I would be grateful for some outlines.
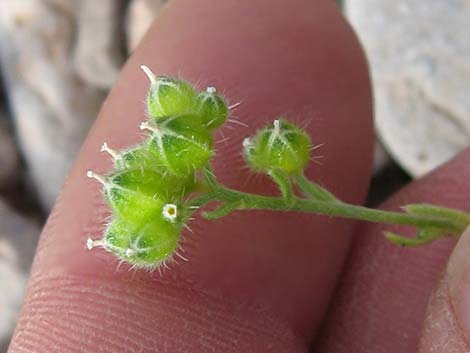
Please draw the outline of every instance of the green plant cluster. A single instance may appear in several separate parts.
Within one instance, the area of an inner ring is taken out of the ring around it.
[[[96,246],[100,246],[116,255],[122,260],[135,266],[153,269],[169,260],[177,250],[182,230],[191,213],[187,206],[187,198],[197,187],[197,173],[205,167],[214,154],[213,131],[224,123],[228,115],[228,106],[212,86],[199,93],[192,85],[182,80],[154,75],[146,66],[141,67],[151,81],[147,99],[148,119],[139,126],[148,133],[147,139],[141,143],[123,151],[114,151],[105,143],[102,148],[114,158],[114,170],[104,176],[89,171],[88,176],[99,180],[103,185],[103,192],[107,203],[112,211],[112,219],[106,228],[103,238],[98,240],[89,239],[87,244],[90,249]]]
[[[403,246],[415,246],[425,244],[445,236],[459,236],[470,224],[470,213],[429,204],[416,204],[403,207],[404,212],[383,211],[345,203],[317,183],[308,179],[304,172],[310,160],[313,147],[310,137],[305,131],[282,118],[276,119],[243,142],[243,156],[252,171],[269,175],[279,188],[280,196],[276,197],[252,194],[228,188],[219,182],[213,172],[210,163],[215,153],[213,137],[214,131],[227,121],[230,108],[212,86],[201,92],[189,83],[179,79],[154,75],[145,65],[141,67],[151,82],[147,98],[147,118],[139,127],[147,133],[147,138],[139,144],[121,151],[114,151],[105,142],[101,148],[114,158],[114,169],[103,176],[89,170],[88,176],[102,182],[104,198],[112,211],[112,217],[101,239],[88,239],[87,248],[101,247],[117,256],[120,260],[138,268],[155,269],[177,256],[186,259],[179,252],[181,233],[196,210],[210,203],[217,203],[217,208],[201,214],[207,219],[216,219],[224,217],[234,211],[251,210],[296,211],[375,222],[408,225],[417,228],[416,237],[406,237],[390,232],[384,234],[390,242]]]

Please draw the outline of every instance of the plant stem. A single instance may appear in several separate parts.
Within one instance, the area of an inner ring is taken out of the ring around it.
[[[277,197],[270,197],[242,192],[219,185],[214,189],[204,201],[218,201],[232,204],[237,201],[238,207],[232,210],[249,210],[251,209],[264,210],[296,211],[314,213],[323,215],[362,220],[372,222],[407,225],[423,228],[437,228],[452,235],[460,235],[465,229],[460,222],[454,222],[452,219],[409,214],[401,212],[383,211],[345,203],[341,202],[321,201],[310,199],[302,199],[295,197],[289,202],[283,198]]]
[[[339,201],[334,195],[322,187],[306,178],[304,174],[302,174],[294,178],[297,185],[305,196],[322,201]]]
[[[283,197],[284,198],[286,202],[292,202],[294,197],[291,180],[290,181],[289,175],[280,170],[272,170],[268,173],[272,178],[278,185]]]
[[[428,204],[414,204],[403,207],[405,212],[384,211],[346,203],[338,199],[331,193],[317,184],[309,180],[303,175],[297,176],[293,178],[296,185],[307,198],[300,198],[293,193],[291,180],[289,176],[281,173],[269,173],[278,185],[283,197],[272,197],[248,193],[228,188],[218,182],[212,170],[210,164],[203,172],[206,188],[203,193],[189,201],[187,205],[192,210],[188,216],[195,210],[211,202],[216,202],[220,204],[214,210],[202,213],[204,217],[211,220],[221,218],[236,210],[262,210],[295,211],[374,222],[381,223],[406,225],[416,227],[418,231],[416,236],[412,238],[406,237],[390,232],[385,232],[386,238],[393,243],[403,246],[416,246],[428,243],[444,236],[459,236],[470,224],[470,214],[462,211]]]

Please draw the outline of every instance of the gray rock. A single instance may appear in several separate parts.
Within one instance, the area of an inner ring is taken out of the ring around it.
[[[7,122],[7,118],[0,108],[0,190],[3,190],[13,185],[15,180],[15,176],[18,172],[19,166],[19,158],[15,144],[12,136],[12,132],[8,129]]]
[[[0,61],[14,117],[14,122],[20,145],[41,200],[46,209],[50,209],[66,174],[80,146],[104,99],[106,91],[87,85],[75,72],[70,60],[73,49],[72,44],[76,34],[75,27],[78,2],[71,0],[40,1],[36,0],[1,0],[0,5]]]
[[[377,130],[384,144],[391,154],[411,175],[418,177],[446,161],[459,151],[470,144],[470,60],[470,27],[467,22],[470,17],[470,7],[467,0],[430,1],[410,0],[347,0],[345,4],[347,15],[363,43],[371,65],[375,96]]]
[[[158,15],[158,14],[167,1],[165,0],[132,0],[129,6],[126,21],[126,25],[127,41],[128,47],[131,51],[135,49],[152,23]]]
[[[74,61],[77,71],[81,78],[94,86],[106,88],[110,88],[114,82],[124,62],[124,46],[122,42],[121,15],[125,3],[121,0],[82,0],[80,3],[80,9],[78,19],[78,23],[77,44],[74,55]]]
[[[14,328],[15,324],[22,302],[36,245],[40,230],[36,224],[20,216],[10,209],[0,199],[0,311],[0,350],[2,353],[7,345]]]

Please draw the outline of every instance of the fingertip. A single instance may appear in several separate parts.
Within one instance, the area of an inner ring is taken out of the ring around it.
[[[331,1],[297,0],[288,7],[284,1],[200,1],[195,7],[194,2],[176,0],[171,2],[124,68],[105,104],[72,170],[65,187],[45,228],[35,262],[31,287],[13,346],[21,347],[26,337],[34,343],[37,331],[53,338],[50,344],[42,337],[39,345],[50,347],[58,336],[66,336],[68,310],[74,310],[73,327],[80,332],[73,338],[78,340],[85,331],[91,339],[101,339],[107,334],[113,333],[113,348],[132,340],[135,351],[143,341],[161,349],[168,343],[182,348],[165,336],[176,332],[182,344],[202,350],[217,335],[242,340],[247,337],[246,351],[260,343],[265,348],[274,335],[263,331],[262,338],[238,323],[279,325],[279,335],[288,337],[282,345],[275,344],[274,350],[305,345],[321,318],[341,265],[353,224],[296,214],[284,215],[263,212],[239,213],[222,222],[211,223],[199,221],[194,224],[195,235],[186,233],[184,245],[189,263],[180,264],[160,277],[158,273],[129,273],[126,268],[116,271],[117,262],[110,254],[98,249],[90,254],[86,248],[87,238],[101,235],[109,213],[103,202],[99,184],[85,177],[88,169],[102,174],[111,168],[112,160],[99,152],[104,140],[118,150],[140,141],[139,125],[145,114],[144,98],[148,88],[148,80],[139,68],[144,63],[157,74],[176,75],[204,86],[215,86],[232,102],[243,102],[237,109],[237,118],[249,127],[224,130],[231,140],[220,148],[214,162],[218,176],[230,186],[262,193],[270,191],[264,182],[254,183],[246,170],[240,170],[242,139],[251,132],[280,115],[298,122],[310,122],[307,129],[317,143],[325,143],[323,165],[311,165],[308,173],[347,200],[358,203],[364,198],[369,180],[373,138],[371,118],[371,101],[367,70],[362,51]],[[100,310],[80,309],[94,302],[100,302]],[[237,351],[228,341],[219,351]],[[210,316],[222,317],[223,324],[218,328]],[[54,333],[46,331],[50,322],[54,322]],[[66,339],[57,343],[58,347],[68,347]],[[57,312],[56,307],[65,307],[65,312]],[[164,332],[161,336],[151,337],[152,333]],[[192,301],[195,297],[202,298],[197,304]],[[115,334],[120,328],[126,335]],[[79,326],[82,319],[88,326]],[[193,304],[199,308],[194,315]]]
[[[343,277],[322,335],[323,339],[318,342],[319,352],[339,351],[344,347],[359,351],[365,347],[371,350],[383,350],[393,352],[416,352],[421,336],[428,301],[444,269],[455,242],[453,238],[443,239],[425,246],[409,248],[403,248],[387,242],[380,234],[385,230],[412,237],[415,228],[377,224],[366,224],[358,230]],[[382,209],[397,210],[404,205],[416,203],[429,203],[469,211],[470,205],[468,194],[470,187],[470,149],[468,148],[444,165],[420,179],[406,186],[383,204]],[[445,349],[446,335],[451,334],[455,327],[455,321],[452,317],[447,284],[438,288],[431,301],[436,308],[427,311],[431,318],[426,320],[427,330],[422,352],[455,352],[450,349],[454,344],[462,344],[461,339],[449,343],[449,350]],[[435,345],[429,341],[436,338]],[[352,324],[343,325],[344,321]]]
[[[439,351],[443,351],[455,353],[461,353],[468,352],[470,339],[470,295],[470,263],[468,254],[470,250],[470,226],[460,238],[455,247],[450,257],[448,265],[443,277],[439,282],[431,297],[427,308],[420,345],[419,353],[427,353]]]
[[[451,254],[447,268],[443,276],[437,284],[430,297],[426,311],[422,332],[419,345],[419,353],[426,353],[439,352],[460,353],[468,352],[470,339],[470,302],[468,298],[470,295],[470,262],[468,259],[468,253],[470,249],[470,227],[461,237]]]

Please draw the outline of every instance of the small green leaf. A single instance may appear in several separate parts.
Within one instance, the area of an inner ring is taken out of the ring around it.
[[[402,207],[407,213],[425,217],[434,218],[439,218],[448,220],[455,224],[460,224],[460,228],[457,232],[459,236],[461,232],[463,232],[470,222],[470,213],[458,210],[445,207],[428,204],[411,204]]]
[[[437,229],[429,228],[419,230],[419,231],[416,237],[405,237],[389,231],[384,232],[385,237],[391,242],[397,245],[409,247],[417,246],[429,243],[437,239],[442,236],[442,231]]]

